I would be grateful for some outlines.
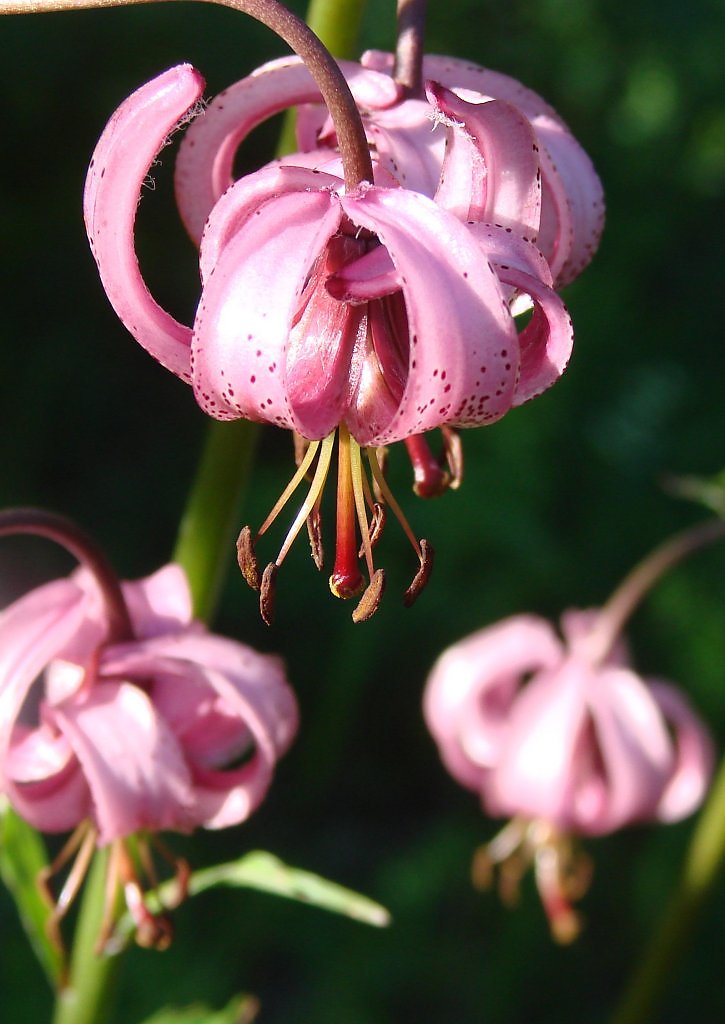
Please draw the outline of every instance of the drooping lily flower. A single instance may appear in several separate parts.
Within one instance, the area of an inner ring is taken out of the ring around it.
[[[152,299],[140,275],[133,245],[133,227],[141,185],[158,151],[176,124],[197,101],[203,84],[195,70],[185,64],[166,72],[134,93],[113,116],[97,145],[86,185],[85,211],[88,233],[107,294],[124,324],[153,356],[192,385],[201,408],[219,419],[243,417],[286,427],[310,442],[298,473],[256,537],[268,528],[291,492],[317,462],[311,487],[277,558],[260,579],[249,531],[240,537],[240,559],[247,581],[261,588],[262,615],[271,618],[274,575],[301,525],[319,520],[319,500],[331,460],[335,432],[339,429],[337,550],[330,586],[338,596],[354,596],[366,586],[357,560],[360,544],[370,580],[355,617],[364,619],[376,609],[384,579],[373,563],[372,539],[383,517],[373,491],[378,490],[400,518],[421,563],[406,598],[414,599],[430,569],[429,546],[414,537],[387,488],[374,450],[398,440],[411,441],[432,428],[486,424],[548,387],[561,374],[571,351],[572,331],[566,310],[554,291],[548,264],[533,244],[504,225],[464,222],[450,207],[456,194],[447,189],[441,203],[415,190],[365,182],[347,190],[333,168],[273,164],[236,182],[219,197],[236,144],[251,126],[289,101],[290,87],[270,89],[265,69],[225,96],[235,113],[236,130],[224,118],[212,120],[212,140],[198,132],[187,148],[213,156],[214,173],[208,182],[190,157],[179,172],[177,188],[190,230],[197,235],[202,217],[207,218],[199,247],[202,291],[193,329],[179,324]],[[380,106],[394,102],[395,83],[372,71],[359,74],[359,89]],[[523,291],[535,305],[531,322],[518,334],[509,303]],[[537,192],[531,186],[506,192],[530,214]],[[298,96],[313,98],[299,64],[287,63]],[[361,449],[367,449],[372,483],[362,473]],[[536,166],[528,159],[525,174],[535,182]],[[322,556],[312,525],[313,555]],[[240,119],[241,98],[251,109]]]
[[[280,660],[209,632],[192,618],[189,588],[181,568],[171,564],[146,579],[121,585],[132,636],[118,637],[98,581],[87,568],[37,588],[7,607],[0,615],[0,789],[21,816],[39,830],[52,833],[76,830],[68,852],[81,848],[81,866],[71,871],[70,890],[76,889],[95,845],[110,846],[120,881],[129,895],[140,891],[124,841],[133,834],[137,843],[164,830],[188,832],[197,827],[222,828],[242,822],[260,804],[271,782],[276,762],[288,748],[297,728],[297,707]],[[153,922],[140,899],[128,904],[147,933]],[[58,917],[67,909],[68,893],[59,902]]]
[[[604,203],[601,183],[589,158],[556,111],[537,94],[509,76],[454,58],[431,55],[423,57],[423,79],[428,81],[427,96],[410,96],[393,80],[394,54],[367,50],[359,63],[339,62],[359,107],[377,172],[388,176],[402,186],[434,198],[444,184],[450,207],[463,218],[510,226],[537,243],[549,263],[556,288],[570,282],[587,266],[597,248],[604,221]],[[234,154],[252,128],[284,107],[298,107],[298,144],[307,159],[323,170],[336,152],[336,133],[314,82],[297,57],[270,62],[220,94],[188,130],[177,159],[177,201],[190,236],[198,241],[211,208],[231,183]],[[300,163],[299,152],[284,161]]]
[[[713,749],[707,730],[678,688],[659,679],[642,678],[630,667],[627,653],[621,642],[604,656],[594,641],[599,614],[570,611],[562,618],[562,641],[547,621],[531,615],[516,616],[481,631],[449,648],[436,663],[426,684],[424,715],[447,768],[460,783],[478,793],[486,813],[513,818],[503,831],[476,855],[473,875],[487,884],[494,864],[501,865],[502,896],[514,899],[520,876],[530,861],[534,863],[539,891],[555,937],[568,942],[578,933],[579,921],[570,904],[587,889],[589,868],[576,846],[576,837],[602,835],[637,822],[672,822],[690,814],[701,803],[711,774]]]

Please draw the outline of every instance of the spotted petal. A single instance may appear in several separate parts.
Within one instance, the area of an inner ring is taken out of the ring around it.
[[[198,242],[211,209],[232,182],[232,168],[235,154],[245,137],[260,123],[284,109],[302,104],[320,102],[322,98],[318,87],[299,57],[288,57],[267,63],[242,80],[217,95],[202,116],[196,119],[187,131],[179,151],[176,167],[176,195],[181,216],[193,240]],[[388,76],[364,69],[354,62],[338,61],[359,107],[381,109],[393,103],[399,98],[399,88]]]
[[[162,74],[133,93],[117,110],[106,127],[96,147],[86,180],[84,206],[86,229],[104,288],[117,315],[140,344],[163,365],[188,382],[191,332],[160,307],[152,297],[141,275],[134,247],[134,226],[139,199],[147,175],[158,153],[179,121],[200,97],[204,79],[189,65],[179,65]]]

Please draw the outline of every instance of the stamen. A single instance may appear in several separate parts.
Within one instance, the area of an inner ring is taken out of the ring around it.
[[[444,454],[449,476],[448,488],[452,490],[458,489],[463,479],[464,462],[463,455],[463,446],[458,431],[448,426],[444,425],[440,427],[443,439]]]
[[[383,500],[389,505],[414,549],[422,564],[423,557],[419,543],[407,521],[405,516],[387,484],[380,464],[376,455],[376,449],[367,448],[366,452],[375,484],[378,488]]]
[[[369,528],[369,537],[371,549],[375,548],[383,532],[385,526],[386,518],[385,506],[380,503],[376,502],[372,506],[372,515]],[[361,546],[357,555],[361,558],[364,556],[364,547]],[[363,477],[363,484],[365,488],[366,482]]]
[[[281,565],[304,522],[316,504],[324,486],[329,468],[335,437],[334,430],[320,442],[316,441],[311,443],[303,461],[273,511],[260,529],[258,537],[266,530],[304,476],[318,448],[320,449],[319,458],[310,489],[306,498],[298,512],[276,559],[277,568]]]
[[[358,604],[352,614],[352,619],[355,624],[366,621],[374,615],[380,604],[385,586],[385,575],[384,570],[378,568],[373,575],[370,583],[364,592]]]
[[[89,865],[96,847],[96,832],[89,821],[83,821],[73,832],[53,861],[39,872],[37,882],[41,894],[52,910],[46,924],[46,932],[51,942],[61,951],[65,949],[60,929],[60,924],[76,896],[87,873]],[[77,852],[75,860],[56,900],[50,886],[51,880]]]
[[[262,536],[274,521],[282,509],[304,478],[317,452],[320,442],[315,441],[310,443],[295,473],[282,493],[258,531],[255,540]]]
[[[359,568],[355,527],[355,513],[357,509],[358,493],[362,500],[362,492],[359,485],[355,487],[351,448],[357,448],[357,475],[360,476],[359,457],[359,447],[351,438],[346,426],[342,423],[339,428],[336,547],[333,571],[329,581],[331,591],[337,598],[348,599],[359,594],[364,584],[363,578]],[[371,579],[373,572],[366,518],[363,533],[363,546],[367,542],[366,553]]]
[[[569,901],[562,876],[559,847],[553,843],[546,843],[536,850],[534,865],[536,882],[544,910],[548,919],[552,936],[559,944],[568,944],[574,941],[581,932],[582,924],[580,916],[573,908]]]
[[[276,603],[276,577],[278,569],[278,565],[273,562],[268,564],[263,573],[260,589],[260,614],[263,620],[268,626],[272,625],[274,619]]]
[[[404,442],[414,471],[414,479],[413,490],[416,495],[423,498],[431,498],[441,495],[448,488],[450,481],[449,476],[434,457],[424,435],[420,434],[406,438]]]
[[[361,460],[361,452],[359,444],[352,438],[350,438],[350,466],[355,505],[362,542],[362,546],[371,582],[375,573],[372,556],[372,547],[365,505],[365,498],[363,486],[363,474]]]
[[[311,511],[306,520],[309,539],[310,541],[312,558],[318,570],[322,570],[324,563],[324,553],[322,535],[322,526],[321,515],[318,497],[318,501]]]
[[[428,582],[433,566],[434,550],[427,540],[423,538],[420,542],[421,558],[421,563],[419,569],[411,583],[405,592],[403,602],[405,607],[411,607]]]
[[[244,578],[248,585],[255,590],[260,590],[260,576],[258,563],[254,549],[250,526],[244,526],[237,539],[236,546],[238,564]]]

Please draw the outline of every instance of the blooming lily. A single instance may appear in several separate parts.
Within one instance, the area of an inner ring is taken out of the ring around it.
[[[566,942],[576,935],[579,925],[571,904],[587,886],[588,866],[576,849],[574,836],[602,835],[636,822],[677,820],[691,813],[702,801],[712,768],[712,746],[707,730],[681,692],[669,682],[636,675],[621,642],[604,654],[597,640],[601,613],[569,611],[562,618],[562,641],[548,622],[533,615],[515,616],[479,632],[449,648],[435,664],[426,686],[424,716],[446,766],[459,783],[478,792],[485,810],[493,816],[512,816],[512,822],[475,858],[474,876],[487,883],[494,863],[502,864],[502,894],[512,899],[527,861],[534,860],[539,891],[555,937]]]
[[[152,299],[141,277],[133,246],[134,220],[142,183],[162,143],[201,94],[202,79],[188,64],[173,68],[135,92],[112,117],[97,146],[86,185],[85,212],[88,233],[106,291],[123,323],[155,358],[193,386],[200,407],[220,420],[244,417],[286,427],[310,442],[297,474],[257,535],[264,533],[294,489],[317,461],[311,488],[276,559],[260,579],[249,530],[240,535],[240,562],[248,582],[261,589],[262,614],[271,619],[274,576],[303,522],[319,523],[319,502],[339,427],[337,546],[331,588],[342,598],[359,594],[365,584],[357,561],[360,543],[370,582],[353,617],[366,618],[376,609],[384,581],[371,556],[374,536],[382,518],[375,488],[394,509],[413,545],[421,566],[405,596],[415,598],[430,569],[430,547],[414,537],[387,488],[374,450],[401,439],[416,453],[418,435],[434,428],[489,423],[550,385],[561,373],[571,352],[571,324],[543,256],[530,241],[503,224],[467,223],[458,216],[456,190],[441,191],[441,201],[391,182],[391,175],[379,170],[381,184],[362,182],[351,188],[330,168],[276,163],[242,178],[220,196],[234,149],[245,131],[295,97],[315,98],[299,63],[286,63],[282,91],[264,68],[216,103],[222,114],[229,100],[236,130],[223,118],[211,119],[211,139],[200,129],[185,150],[203,153],[203,167],[215,166],[209,181],[190,157],[181,162],[176,191],[191,232],[200,238],[201,297],[192,329],[179,324]],[[387,77],[370,70],[349,75],[365,102],[382,106],[394,102],[397,86]],[[507,189],[512,203],[534,215],[536,165],[526,160],[526,187]],[[509,305],[519,291],[528,294],[535,308],[530,322],[519,335]],[[368,449],[372,488],[362,472],[361,449]],[[496,208],[482,193],[466,207]],[[321,548],[312,525],[313,555],[321,562]]]
[[[188,584],[180,567],[171,564],[145,579],[120,585],[131,630],[120,636],[96,576],[87,567],[31,591],[0,613],[0,788],[18,813],[43,832],[77,831],[72,847],[82,842],[85,860],[95,845],[110,845],[128,891],[138,884],[128,873],[129,860],[123,840],[137,833],[226,827],[244,821],[261,802],[271,782],[276,762],[289,746],[297,728],[296,703],[280,660],[209,632],[192,618]],[[143,913],[143,902],[128,908]]]

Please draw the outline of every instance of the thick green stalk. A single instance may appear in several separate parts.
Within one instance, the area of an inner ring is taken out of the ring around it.
[[[209,424],[204,448],[181,521],[173,557],[184,569],[189,579],[195,616],[207,621],[213,617],[225,573],[230,564],[234,564],[234,538],[239,526],[239,512],[253,464],[259,431],[259,425],[243,420],[230,423],[214,422]]]
[[[109,851],[105,849],[96,852],[87,877],[75,932],[68,984],[58,992],[52,1024],[98,1024],[109,1019],[109,1009],[112,1002],[123,957],[116,955],[98,955],[95,948],[101,928],[106,898],[106,881]]]
[[[357,56],[360,28],[367,0],[310,0],[305,21],[334,57],[351,59]]]
[[[619,1007],[612,1017],[612,1024],[645,1024],[658,1020],[658,1011],[673,976],[677,961],[686,952],[690,937],[708,897],[719,880],[725,860],[725,763],[724,759],[696,827],[686,856],[681,878],[646,952],[632,978]]]

